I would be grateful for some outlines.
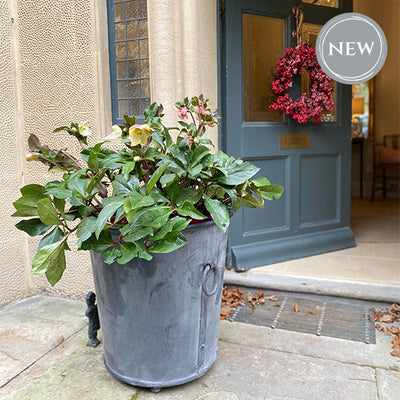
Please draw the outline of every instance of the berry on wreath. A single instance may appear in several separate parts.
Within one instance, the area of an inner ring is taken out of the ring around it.
[[[315,49],[311,47],[306,42],[293,48],[286,48],[284,54],[278,62],[276,70],[277,79],[272,82],[272,91],[277,97],[276,102],[269,106],[270,109],[277,110],[283,110],[299,123],[304,123],[313,118],[315,122],[320,122],[323,110],[332,110],[335,106],[331,95],[334,89],[330,84],[332,79],[323,72],[316,58]],[[310,76],[310,89],[309,94],[302,93],[299,99],[293,100],[286,91],[293,83],[293,75],[302,75],[303,68]]]

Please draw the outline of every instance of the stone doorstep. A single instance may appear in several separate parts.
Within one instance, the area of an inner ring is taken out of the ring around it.
[[[225,284],[275,290],[323,295],[386,302],[400,302],[400,286],[357,282],[319,278],[300,276],[292,276],[254,272],[250,270],[242,272],[237,272],[233,270],[225,270],[224,279]]]

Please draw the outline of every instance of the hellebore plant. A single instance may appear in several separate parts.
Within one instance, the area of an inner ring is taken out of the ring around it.
[[[13,203],[16,210],[14,217],[34,217],[17,222],[16,227],[32,236],[44,235],[33,258],[32,269],[34,273],[45,273],[49,282],[53,285],[60,279],[65,269],[65,251],[70,249],[67,242],[75,232],[79,250],[91,250],[103,254],[106,263],[124,264],[136,257],[150,260],[153,253],[166,253],[176,250],[186,243],[183,230],[190,224],[212,219],[223,232],[229,227],[229,212],[238,210],[241,206],[263,209],[265,200],[279,199],[283,191],[282,187],[270,184],[266,177],[250,180],[260,169],[250,163],[230,157],[221,151],[212,154],[209,147],[213,142],[203,137],[207,126],[216,126],[220,117],[217,112],[209,110],[205,97],[201,96],[175,103],[179,119],[180,128],[168,128],[162,124],[162,106],[154,103],[144,113],[146,121],[141,124],[135,124],[135,118],[124,116],[124,125],[113,125],[111,137],[119,137],[126,146],[117,152],[104,146],[107,140],[90,147],[86,147],[90,130],[87,122],[56,128],[54,132],[64,131],[78,139],[82,147],[79,161],[64,149],[54,150],[42,144],[36,136],[31,134],[28,141],[30,152],[27,157],[27,161],[40,161],[51,169],[58,169],[64,172],[61,180],[50,181],[46,185],[28,184],[21,189],[22,196]],[[177,130],[176,140],[171,139],[170,130]]]

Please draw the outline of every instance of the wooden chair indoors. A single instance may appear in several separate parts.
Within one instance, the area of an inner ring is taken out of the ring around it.
[[[383,194],[383,198],[386,198],[387,191],[392,190],[398,190],[400,187],[400,135],[385,135],[383,138],[383,144],[375,144],[373,148],[373,173],[372,188],[371,201],[374,201],[375,192],[381,190]]]

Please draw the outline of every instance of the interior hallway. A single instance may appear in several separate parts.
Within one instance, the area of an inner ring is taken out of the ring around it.
[[[400,299],[400,199],[379,199],[371,203],[369,199],[354,198],[352,202],[352,212],[351,227],[355,235],[356,247],[341,250],[256,268],[243,273],[238,273],[231,271],[226,271],[225,282],[235,284],[247,284],[251,286],[260,281],[260,287],[300,291],[316,292],[333,295],[355,297],[373,297],[377,300],[395,301],[395,298]]]

